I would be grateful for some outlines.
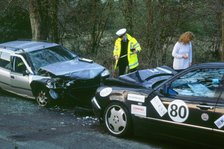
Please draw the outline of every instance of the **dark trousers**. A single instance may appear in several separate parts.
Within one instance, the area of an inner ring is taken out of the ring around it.
[[[134,68],[129,70],[129,72],[133,72],[137,70],[137,67]]]
[[[119,65],[119,76],[125,74],[126,73],[126,69],[128,69],[128,65]]]
[[[133,72],[137,70],[137,67],[133,69],[129,70],[128,66],[126,65],[120,65],[119,68],[119,76],[125,74],[125,73],[129,73]]]

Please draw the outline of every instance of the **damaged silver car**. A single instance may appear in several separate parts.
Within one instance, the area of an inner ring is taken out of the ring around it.
[[[91,60],[79,57],[73,52],[58,44],[54,43],[31,41],[13,41],[9,42],[0,44],[0,88],[7,91],[14,93],[18,95],[30,98],[36,99],[39,105],[43,107],[52,105],[56,101],[61,101],[71,99],[74,101],[81,100],[79,101],[91,99],[95,92],[97,87],[99,87],[101,82],[110,75],[108,70],[104,67],[96,63]]]

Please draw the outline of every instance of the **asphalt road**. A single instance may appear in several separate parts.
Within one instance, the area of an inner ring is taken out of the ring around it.
[[[70,149],[117,149],[115,148],[124,149],[174,149],[183,148],[184,144],[176,144],[172,142],[162,142],[159,140],[153,140],[146,137],[141,138],[134,136],[126,139],[113,137],[114,136],[109,135],[99,123],[98,119],[94,116],[91,110],[75,106],[70,107],[68,106],[56,106],[52,108],[42,108],[37,105],[35,101],[16,96],[0,91],[0,149]]]

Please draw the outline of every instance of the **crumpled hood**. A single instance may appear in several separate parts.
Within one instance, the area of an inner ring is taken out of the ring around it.
[[[122,81],[126,80],[126,81],[135,83],[140,84],[145,87],[150,88],[148,87],[153,87],[154,85],[158,85],[158,83],[160,83],[166,80],[171,77],[175,74],[176,74],[176,71],[175,71],[171,68],[167,66],[160,66],[162,67],[158,67],[149,69],[139,70],[129,74],[120,76],[119,79],[124,80]]]
[[[102,66],[96,63],[92,62],[82,61],[78,59],[73,60],[67,61],[66,61],[49,65],[40,68],[43,70],[47,71],[56,76],[63,76],[80,79],[90,79],[94,78],[100,74],[105,68]]]
[[[106,83],[110,85],[127,86],[139,87],[152,88],[156,85],[158,85],[169,78],[176,74],[176,71],[175,71],[171,68],[167,66],[162,66],[160,67],[159,67],[148,69],[139,70],[128,74],[122,75],[117,78],[110,78],[105,81],[107,81]]]

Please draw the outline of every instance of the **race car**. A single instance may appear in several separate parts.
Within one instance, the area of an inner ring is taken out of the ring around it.
[[[202,142],[207,139],[211,140],[208,144],[223,145],[224,131],[224,94],[223,89],[224,63],[218,62],[214,63],[206,63],[194,65],[178,73],[171,68],[165,66],[149,69],[140,70],[115,78],[109,78],[105,81],[105,85],[98,88],[95,96],[92,100],[92,104],[95,114],[105,126],[109,133],[115,136],[122,137],[126,136],[136,130],[143,130],[140,132],[155,135],[159,134],[167,136],[172,136],[176,138],[186,139],[190,139],[196,142]]]

